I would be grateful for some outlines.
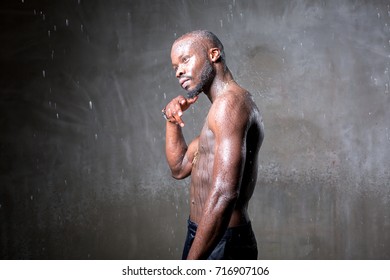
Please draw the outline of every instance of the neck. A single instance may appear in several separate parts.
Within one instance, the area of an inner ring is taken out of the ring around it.
[[[229,69],[226,67],[227,68],[223,70],[225,71],[216,71],[216,75],[213,80],[208,90],[203,91],[208,98],[213,103],[215,99],[224,93],[229,84],[233,83],[234,81],[233,77]]]

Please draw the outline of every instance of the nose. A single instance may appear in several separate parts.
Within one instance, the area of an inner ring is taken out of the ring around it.
[[[184,70],[183,67],[179,66],[176,70],[176,77],[179,78],[186,72]]]

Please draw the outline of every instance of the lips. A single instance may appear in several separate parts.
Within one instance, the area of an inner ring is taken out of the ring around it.
[[[185,89],[188,85],[187,85],[190,80],[189,78],[183,78],[179,80],[179,82],[181,86],[181,87]]]

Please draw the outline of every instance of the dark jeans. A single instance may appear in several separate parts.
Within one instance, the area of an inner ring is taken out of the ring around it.
[[[258,252],[256,239],[251,226],[250,222],[247,224],[230,228],[228,228],[220,241],[210,254],[207,259],[216,260],[244,260],[257,259]],[[188,220],[188,230],[182,256],[183,260],[187,258],[189,252],[196,234],[197,224],[192,222],[193,221]]]

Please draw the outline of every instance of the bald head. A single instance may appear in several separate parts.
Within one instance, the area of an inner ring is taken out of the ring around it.
[[[218,48],[220,51],[220,58],[222,62],[225,62],[225,56],[223,44],[221,42],[215,34],[209,31],[205,30],[197,30],[185,34],[175,40],[174,44],[184,40],[188,40],[193,44],[197,44],[201,47],[206,51],[212,48]]]
[[[186,90],[189,97],[194,97],[203,91],[207,92],[217,75],[222,77],[230,72],[225,62],[224,48],[219,39],[212,32],[201,30],[186,33],[175,41],[171,50],[171,59],[173,68],[181,86]]]

